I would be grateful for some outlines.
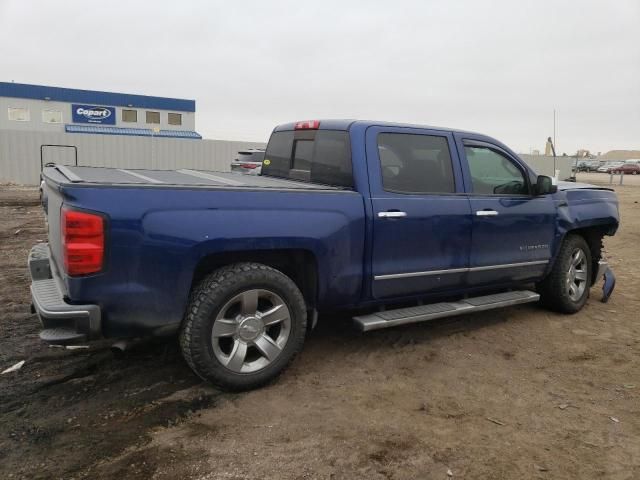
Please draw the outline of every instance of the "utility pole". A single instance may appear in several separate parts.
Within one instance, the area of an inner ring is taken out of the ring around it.
[[[555,177],[556,167],[556,153],[555,149],[556,143],[556,111],[554,107],[553,112],[553,147],[554,167],[554,175]]]

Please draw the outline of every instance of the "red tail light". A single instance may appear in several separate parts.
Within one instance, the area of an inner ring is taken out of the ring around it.
[[[318,120],[309,120],[305,121],[300,121],[296,123],[294,129],[297,130],[311,130],[318,129],[320,125],[320,121]]]
[[[62,246],[65,270],[69,276],[85,275],[98,272],[103,269],[104,253],[104,243],[105,232],[104,219],[99,215],[62,208],[61,221]]]
[[[242,163],[241,168],[250,169],[254,169],[258,167],[260,165],[254,164],[243,164]]]

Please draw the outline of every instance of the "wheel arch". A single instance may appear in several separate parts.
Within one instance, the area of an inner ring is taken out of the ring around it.
[[[316,257],[311,251],[303,249],[275,249],[271,250],[262,250],[219,252],[207,255],[201,258],[194,269],[191,285],[191,290],[208,274],[224,266],[237,263],[250,262],[263,264],[280,271],[291,279],[302,292],[308,310],[315,309],[317,305],[318,285],[318,263]]]
[[[603,239],[605,235],[611,235],[611,230],[614,229],[614,232],[616,226],[604,224],[605,225],[599,225],[574,228],[566,231],[562,239],[562,243],[570,235],[578,235],[585,239],[589,248],[591,255],[591,271],[592,275],[591,282],[591,286],[595,283],[598,270],[598,262],[602,259]]]

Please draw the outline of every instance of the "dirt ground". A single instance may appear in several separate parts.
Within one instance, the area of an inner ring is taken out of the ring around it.
[[[105,342],[84,351],[45,347],[38,339],[39,321],[29,311],[29,282],[25,264],[30,245],[47,238],[35,189],[0,187],[0,371],[25,359],[22,370],[0,376],[0,479],[111,478],[142,479],[352,479],[480,479],[640,479],[640,241],[640,186],[615,186],[621,202],[622,225],[617,235],[605,241],[606,252],[617,277],[617,288],[609,304],[600,303],[600,288],[593,288],[587,306],[578,315],[564,316],[529,305],[365,334],[356,333],[346,317],[321,318],[303,352],[280,379],[263,389],[243,394],[224,394],[202,383],[188,370],[174,343],[142,344],[123,354],[113,354]],[[608,183],[608,177],[585,173],[579,181]]]

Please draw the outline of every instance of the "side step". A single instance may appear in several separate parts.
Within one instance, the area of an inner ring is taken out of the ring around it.
[[[520,304],[538,301],[541,296],[537,293],[526,290],[522,290],[475,297],[453,302],[445,302],[413,307],[382,311],[353,318],[354,322],[363,332],[436,319]]]

